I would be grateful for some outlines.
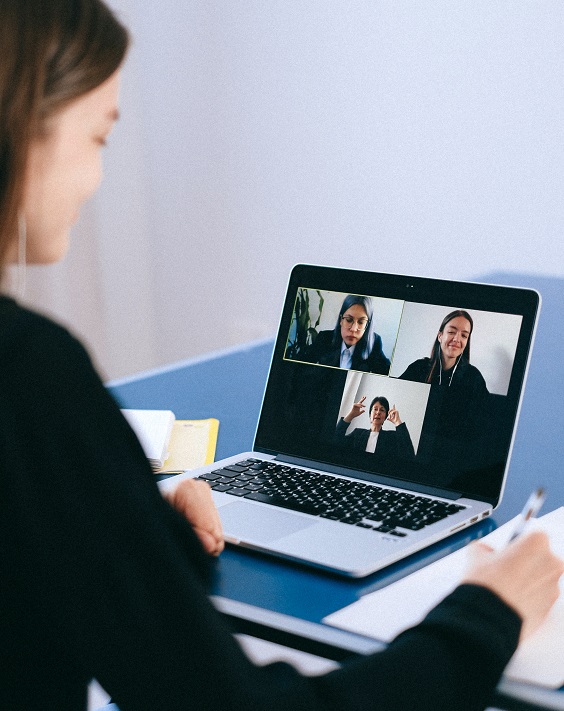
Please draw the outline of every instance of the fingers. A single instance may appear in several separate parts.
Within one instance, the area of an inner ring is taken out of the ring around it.
[[[217,556],[224,550],[224,542],[223,537],[219,538],[206,530],[198,527],[194,527],[194,531],[198,537],[205,551],[210,555]]]
[[[490,555],[495,551],[492,547],[481,541],[474,541],[469,544],[467,549],[468,555],[468,561],[470,565],[478,563],[486,556]]]
[[[213,539],[213,546],[210,545],[210,553],[217,555],[223,550],[224,546],[223,530],[219,513],[214,503],[210,487],[206,482],[199,480],[191,480],[199,490],[198,504],[202,507],[198,509],[198,515],[194,522],[194,527],[197,531],[203,531],[207,533],[207,537]]]
[[[201,480],[188,479],[180,482],[167,498],[176,510],[182,514],[192,526],[196,534],[207,552],[213,555],[218,555],[224,549],[224,539],[220,517],[214,503],[209,485]]]
[[[351,422],[355,418],[361,415],[365,412],[366,408],[363,402],[366,400],[366,396],[363,396],[359,401],[354,403],[349,413],[345,416],[344,420],[347,422]]]
[[[482,543],[477,543],[469,547],[470,565],[465,577],[465,582],[479,584],[489,588],[517,612],[523,621],[522,638],[527,637],[539,627],[559,595],[559,581],[564,572],[564,562],[551,552],[548,538],[544,532],[534,531],[518,538],[502,550],[493,551]]]
[[[552,553],[548,537],[543,531],[532,531],[520,536],[509,544],[503,553],[509,561],[520,560],[530,570],[543,570],[548,569],[552,570],[552,563],[558,560]],[[559,566],[554,566],[554,573]]]
[[[538,580],[544,580],[549,584],[559,580],[564,573],[564,562],[553,553],[550,547],[550,543],[547,535],[541,531],[535,531],[521,537],[514,542],[515,547],[514,552],[528,556],[531,574],[536,576]]]

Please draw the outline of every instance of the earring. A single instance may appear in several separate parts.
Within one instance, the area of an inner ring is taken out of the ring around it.
[[[27,235],[27,228],[25,218],[21,212],[18,216],[18,259],[17,263],[16,290],[19,298],[24,298],[26,287],[26,257]]]

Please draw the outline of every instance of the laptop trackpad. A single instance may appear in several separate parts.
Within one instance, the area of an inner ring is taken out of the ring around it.
[[[233,536],[242,540],[252,542],[256,541],[261,542],[272,541],[317,524],[317,520],[312,520],[305,517],[271,507],[256,506],[237,501],[220,507],[219,512],[225,534]]]

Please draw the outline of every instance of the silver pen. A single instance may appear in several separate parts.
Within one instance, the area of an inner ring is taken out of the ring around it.
[[[532,518],[536,517],[545,499],[545,492],[544,488],[540,487],[531,494],[524,507],[521,513],[520,518],[511,536],[510,541],[512,541],[524,532],[523,531],[528,521]]]

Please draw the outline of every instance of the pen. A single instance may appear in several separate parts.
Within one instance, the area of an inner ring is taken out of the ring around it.
[[[536,517],[545,499],[545,493],[544,488],[540,487],[531,494],[524,507],[521,513],[520,519],[515,528],[510,539],[511,542],[520,535],[521,535],[528,521],[532,518]]]

